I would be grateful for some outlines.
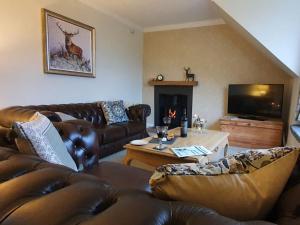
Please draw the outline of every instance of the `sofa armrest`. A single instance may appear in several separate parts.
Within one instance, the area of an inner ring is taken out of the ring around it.
[[[151,113],[151,107],[149,105],[145,104],[140,104],[131,106],[127,109],[127,113],[130,120],[143,122],[146,123],[147,116],[148,117]]]
[[[79,169],[88,169],[93,167],[93,166],[98,164],[99,156],[99,141],[96,132],[92,127],[90,122],[82,120],[69,120],[71,121],[59,122],[53,122],[54,125],[58,131],[70,154],[74,160]]]
[[[0,126],[0,146],[15,148],[15,144],[14,139],[16,138],[16,134],[15,133],[11,128],[7,128],[3,127]]]

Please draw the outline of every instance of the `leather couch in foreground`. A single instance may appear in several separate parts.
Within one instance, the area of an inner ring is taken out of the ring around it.
[[[106,121],[101,107],[96,103],[65,104],[54,105],[20,106],[15,106],[0,110],[0,126],[7,128],[11,128],[14,121],[26,121],[37,111],[46,116],[53,122],[61,122],[60,117],[54,112],[61,112],[72,116],[78,119],[72,123],[95,131],[98,139],[98,145],[96,150],[100,158],[107,156],[121,150],[123,146],[132,140],[136,139],[140,139],[148,136],[146,129],[146,120],[151,112],[150,106],[142,104],[131,106],[127,109],[127,113],[129,120],[128,122],[118,123],[110,125],[106,125]]]
[[[213,210],[189,203],[164,201],[156,199],[146,192],[135,190],[125,190],[112,188],[110,184],[101,178],[81,173],[76,173],[65,167],[47,163],[35,156],[19,154],[16,150],[0,147],[0,225],[69,225],[73,224],[90,225],[201,225],[270,225],[271,223],[260,221],[239,222],[219,215]]]
[[[124,225],[214,225],[268,225],[271,220],[280,225],[300,225],[300,171],[298,163],[280,199],[265,222],[261,221],[238,222],[221,216],[212,210],[188,203],[163,201],[152,197],[148,183],[151,173],[146,171],[110,162],[98,163],[99,155],[99,137],[96,130],[78,120],[74,121],[58,122],[54,123],[77,166],[83,166],[84,170],[80,173],[74,172],[67,168],[52,164],[46,163],[36,156],[19,154],[14,143],[14,136],[10,128],[0,128],[0,146],[10,146],[10,148],[0,147],[0,224],[17,225],[30,224],[87,224]],[[26,109],[20,114],[20,118],[26,120],[34,112]],[[9,114],[4,119],[0,114],[0,120],[7,123],[17,116]]]
[[[74,159],[77,163],[83,161],[87,166],[83,172],[79,173],[73,172],[67,168],[42,161],[39,157],[30,155],[21,155],[16,149],[0,147],[0,224],[16,225],[21,224],[80,224],[84,224],[127,225],[170,225],[268,225],[271,220],[280,225],[299,225],[300,217],[300,171],[298,163],[280,199],[265,222],[250,221],[245,223],[222,217],[212,210],[188,203],[162,201],[152,197],[148,182],[152,173],[120,164],[109,162],[98,163],[97,160],[86,160],[85,154],[76,154]],[[92,158],[97,159],[97,155],[93,155],[92,146],[85,142],[88,138],[97,137],[93,131],[76,124],[69,124],[71,132],[69,134],[66,124],[56,123],[61,125],[64,129],[63,139],[71,152],[78,152],[79,147],[72,149],[78,141],[82,143],[80,149]],[[7,145],[7,134],[4,129],[0,134],[0,145]],[[27,223],[19,222],[25,218]],[[50,220],[42,221],[49,217]],[[110,184],[105,187],[104,183]]]

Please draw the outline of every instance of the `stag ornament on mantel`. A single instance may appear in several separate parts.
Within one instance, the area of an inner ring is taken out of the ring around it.
[[[185,81],[194,81],[195,79],[195,74],[192,74],[191,71],[190,67],[184,67],[186,79]]]

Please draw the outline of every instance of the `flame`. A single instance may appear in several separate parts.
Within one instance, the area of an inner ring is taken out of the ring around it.
[[[172,111],[173,110],[169,109],[169,117],[173,119],[177,118],[176,117],[176,110]]]

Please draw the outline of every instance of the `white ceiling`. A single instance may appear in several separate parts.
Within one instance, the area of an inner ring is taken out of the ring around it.
[[[146,29],[157,27],[189,23],[194,23],[206,21],[213,21],[220,18],[213,7],[210,0],[79,0],[83,3],[95,9],[110,15],[114,17],[120,21],[137,28]]]

